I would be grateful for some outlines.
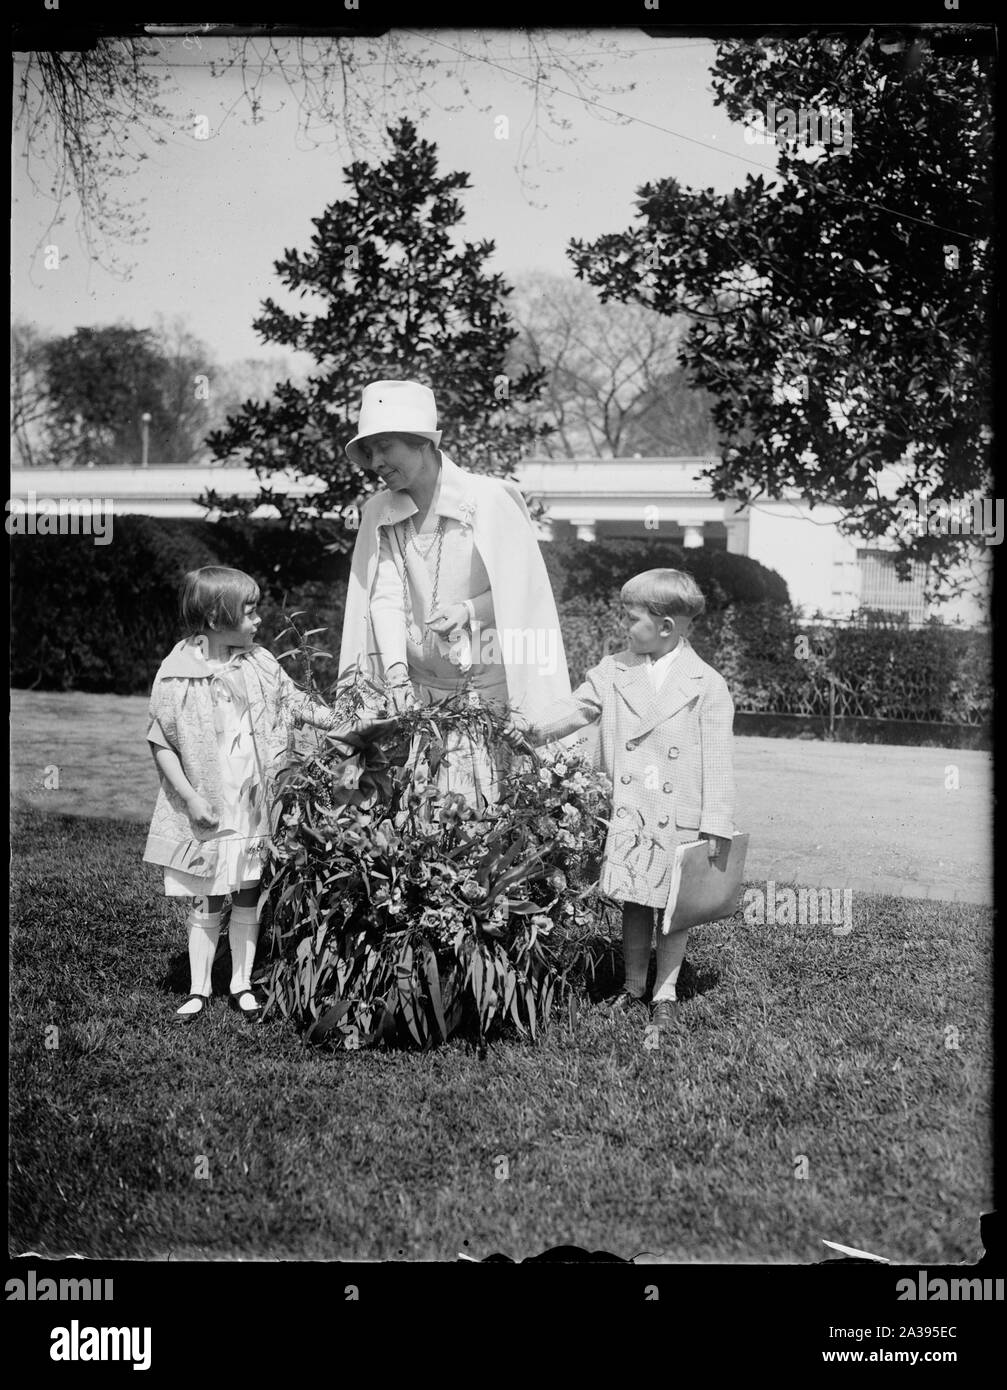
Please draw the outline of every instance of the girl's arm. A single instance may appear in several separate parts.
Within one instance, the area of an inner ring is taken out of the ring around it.
[[[275,675],[279,688],[279,697],[284,713],[289,716],[291,722],[298,722],[328,731],[347,727],[347,721],[339,719],[334,710],[315,699],[296,684],[278,661],[268,653],[271,665],[275,664]]]
[[[194,789],[186,776],[178,755],[170,748],[160,745],[150,744],[154,758],[159,771],[184,802],[194,823],[198,828],[207,830],[215,828],[219,822],[219,816],[207,800]]]
[[[318,728],[331,731],[346,723],[345,719],[341,722],[337,717],[335,711],[323,705],[317,704],[306,697],[307,702],[300,709],[299,716],[302,723]]]

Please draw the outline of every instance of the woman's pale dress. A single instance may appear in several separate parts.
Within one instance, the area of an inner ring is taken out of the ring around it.
[[[422,526],[416,531],[407,521],[381,528],[377,575],[371,601],[371,622],[386,670],[396,662],[405,662],[417,698],[430,704],[463,686],[478,703],[506,705],[508,689],[500,645],[493,630],[494,612],[488,574],[474,545],[472,529],[453,517],[439,516],[432,505]],[[471,800],[496,801],[502,768],[499,755],[495,760],[481,740],[456,733],[448,737],[439,782],[442,789],[458,791]],[[460,604],[470,599],[475,619],[473,626],[451,643],[432,634],[425,625],[435,601],[438,607]],[[408,611],[404,608],[403,566],[406,574]],[[417,630],[423,635],[420,644],[412,639]]]

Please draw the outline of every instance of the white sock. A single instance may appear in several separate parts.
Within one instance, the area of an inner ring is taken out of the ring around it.
[[[656,974],[653,998],[654,1003],[664,1000],[674,1001],[677,997],[677,981],[686,952],[689,931],[685,930],[664,935],[659,928],[656,937]]]
[[[250,987],[259,929],[258,907],[232,906],[229,929],[229,938],[232,962],[231,993],[236,994]],[[241,1007],[252,1006],[252,1000],[241,1000]]]
[[[194,908],[189,911],[187,920],[188,934],[188,949],[190,968],[190,993],[208,996],[211,992],[211,975],[221,923],[221,913],[204,911]],[[189,1014],[199,1012],[206,1005],[194,1000],[189,1000],[176,1011],[180,1014]]]

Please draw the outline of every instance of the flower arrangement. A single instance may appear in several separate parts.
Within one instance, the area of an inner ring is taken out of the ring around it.
[[[310,1036],[354,1048],[393,1038],[426,1048],[450,1036],[469,1018],[482,1044],[506,1019],[532,1038],[547,1023],[552,1004],[593,964],[598,947],[596,882],[609,805],[607,780],[568,751],[515,754],[509,717],[481,704],[465,691],[392,717],[383,692],[359,677],[340,689],[335,708],[349,727],[370,718],[369,727],[295,751],[278,781],[274,847],[263,878],[263,897],[272,929],[266,1014],[275,1011],[307,1028]],[[489,751],[499,772],[496,799],[450,789],[457,761],[473,745]]]

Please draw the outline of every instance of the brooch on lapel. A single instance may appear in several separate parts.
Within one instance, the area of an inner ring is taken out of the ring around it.
[[[459,505],[459,510],[462,527],[466,532],[472,529],[473,521],[476,505],[475,501],[470,498],[465,498]]]

